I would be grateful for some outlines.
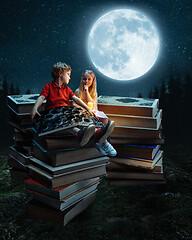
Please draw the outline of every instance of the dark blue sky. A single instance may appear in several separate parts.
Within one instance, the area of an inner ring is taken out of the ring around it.
[[[168,79],[170,74],[179,74],[183,76],[188,73],[192,74],[192,14],[192,2],[189,0],[149,0],[113,1],[101,0],[97,1],[83,0],[75,0],[71,1],[61,0],[9,0],[1,2],[0,15],[0,73],[6,76],[9,83],[17,84],[24,94],[28,88],[33,93],[39,93],[44,84],[52,80],[50,73],[53,63],[60,61],[65,62],[71,65],[72,69],[72,74],[69,86],[74,91],[79,85],[81,74],[85,69],[92,69],[96,74],[98,85],[98,91],[99,95],[108,95],[137,96],[137,92],[142,92],[146,97],[150,89],[161,84],[162,80]],[[87,54],[87,36],[92,26],[97,19],[107,12],[119,8],[130,8],[140,10],[151,18],[159,29],[161,44],[161,49],[159,57],[155,65],[146,75],[135,80],[122,82],[109,79],[100,73],[93,65]]]

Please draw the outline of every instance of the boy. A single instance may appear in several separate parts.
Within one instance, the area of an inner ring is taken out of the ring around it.
[[[41,116],[38,109],[46,98],[45,110],[49,110],[53,108],[65,106],[69,106],[69,100],[73,100],[77,104],[88,111],[89,113],[93,115],[92,111],[81,99],[76,96],[68,86],[65,86],[69,83],[71,72],[71,67],[64,63],[60,62],[53,65],[52,72],[53,82],[46,84],[40,94],[40,95],[35,103],[31,112],[31,117],[33,121],[35,114]],[[91,137],[94,135],[96,141],[103,142],[112,132],[114,128],[114,122],[110,121],[108,125],[102,128],[95,130],[95,126],[91,124],[87,127],[82,127],[80,128],[76,127],[70,128],[67,132],[74,135],[78,138],[80,142],[80,146],[87,144]]]

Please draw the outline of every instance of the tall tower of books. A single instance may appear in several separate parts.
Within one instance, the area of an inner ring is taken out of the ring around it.
[[[151,99],[127,97],[122,97],[100,96],[98,99],[98,106],[99,110],[104,112],[111,120],[115,121],[115,128],[111,136],[111,143],[117,151],[117,155],[114,157],[110,157],[110,163],[107,167],[107,175],[106,177],[111,185],[115,186],[126,185],[153,184],[159,184],[165,182],[163,171],[163,151],[161,150],[161,146],[164,142],[161,136],[161,131],[162,127],[161,123],[162,117],[162,111],[159,107],[159,99]]]
[[[49,118],[48,122],[44,124],[43,132],[36,132],[33,126],[30,115],[31,110],[38,96],[37,94],[30,94],[28,95],[20,95],[8,96],[7,101],[10,114],[9,122],[14,130],[14,145],[10,147],[10,153],[8,161],[11,171],[11,177],[25,181],[25,189],[33,194],[33,200],[27,205],[28,214],[34,217],[43,219],[65,225],[78,214],[88,207],[94,200],[100,178],[106,174],[106,168],[109,158],[100,154],[94,146],[94,140],[81,148],[75,136],[69,136],[64,134],[65,128],[61,122],[60,113],[51,113],[45,114],[45,118]],[[40,110],[44,110],[44,103]],[[76,119],[75,116],[71,118]]]

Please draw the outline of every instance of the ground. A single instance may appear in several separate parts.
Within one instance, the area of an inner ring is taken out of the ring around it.
[[[74,240],[79,239],[100,240],[119,240],[141,240],[161,240],[192,239],[192,175],[191,171],[192,165],[192,142],[170,145],[167,144],[163,146],[164,154],[164,170],[167,181],[165,185],[117,187],[111,187],[105,179],[102,179],[101,184],[99,185],[95,201],[85,211],[75,218],[65,227],[39,220],[34,220],[28,217],[26,211],[26,204],[31,199],[31,195],[25,192],[23,183],[16,182],[11,179],[7,162],[9,148],[0,148],[0,239],[12,239],[16,240],[29,239],[44,239],[70,239]]]

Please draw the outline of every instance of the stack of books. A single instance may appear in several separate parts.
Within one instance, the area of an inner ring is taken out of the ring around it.
[[[24,180],[29,178],[28,173],[28,169],[29,159],[32,155],[32,149],[33,133],[32,129],[33,125],[30,114],[33,105],[38,97],[38,94],[31,94],[27,95],[13,95],[7,97],[7,104],[9,112],[9,122],[12,127],[14,132],[13,139],[13,146],[10,147],[10,152],[9,156],[8,163],[11,168],[11,174],[12,178],[19,180]],[[43,110],[44,108],[44,102],[40,109]]]
[[[88,207],[94,200],[98,185],[101,177],[106,175],[106,166],[109,162],[109,158],[100,154],[98,150],[94,147],[94,140],[90,141],[86,146],[81,147],[76,137],[65,135],[66,124],[62,125],[63,119],[63,115],[59,113],[51,114],[51,112],[42,111],[41,124],[35,119],[35,125],[21,125],[22,117],[20,116],[20,123],[14,121],[10,121],[18,133],[22,133],[23,127],[27,132],[32,131],[30,142],[31,151],[31,155],[25,155],[18,150],[24,147],[25,143],[20,143],[19,147],[14,145],[10,147],[10,156],[9,161],[13,170],[15,161],[19,162],[22,166],[27,175],[23,180],[25,180],[25,187],[27,191],[31,192],[33,196],[32,201],[28,204],[27,209],[29,215],[34,217],[43,219],[65,225],[78,214]],[[26,108],[25,116],[30,113],[36,99],[27,104],[26,98],[30,99],[30,95],[22,95],[21,98],[25,98],[25,103],[21,102],[23,106],[16,107],[17,103],[13,102],[13,96],[9,96],[8,106],[14,114],[18,113],[18,109],[23,112]],[[17,97],[17,102],[19,102],[19,96],[14,96],[14,101]]]
[[[61,187],[56,188],[52,189],[48,188],[32,179],[29,179],[25,181],[26,190],[32,192],[34,195],[33,200],[28,204],[27,209],[29,215],[38,218],[48,221],[63,225],[64,226],[71,220],[80,213],[84,210],[94,201],[96,189],[100,179],[98,178],[94,178]]]
[[[127,97],[118,97],[100,96],[98,99],[98,109],[106,114],[110,120],[114,120],[116,125],[111,137],[111,143],[117,151],[117,155],[114,157],[110,157],[110,163],[107,167],[107,175],[106,177],[111,185],[118,186],[125,185],[156,184],[165,183],[165,180],[163,170],[163,152],[160,148],[164,141],[164,140],[161,136],[161,131],[162,127],[161,123],[162,117],[162,111],[159,107],[159,99],[151,99]]]

